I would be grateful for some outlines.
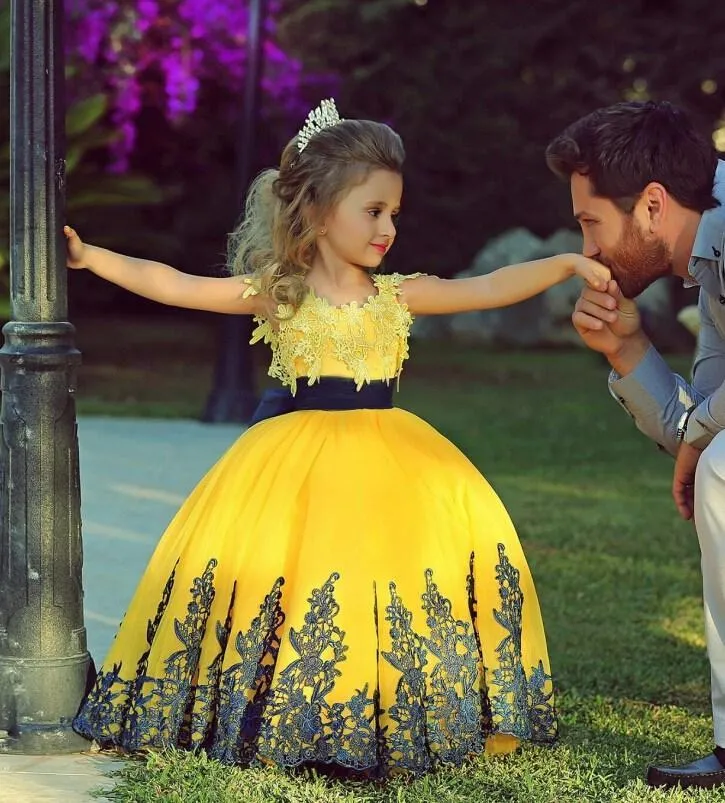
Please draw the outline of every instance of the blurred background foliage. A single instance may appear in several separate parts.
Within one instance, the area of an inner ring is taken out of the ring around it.
[[[449,275],[464,269],[489,239],[513,227],[526,227],[541,238],[562,227],[573,227],[567,192],[546,170],[542,155],[548,140],[581,114],[624,98],[668,99],[689,109],[725,152],[725,53],[718,43],[725,39],[725,5],[707,0],[626,0],[592,7],[588,0],[542,0],[525,6],[501,0],[273,0],[266,25],[265,72],[255,167],[274,165],[283,146],[302,124],[307,108],[333,93],[344,116],[380,119],[390,123],[405,137],[408,153],[402,229],[390,267]],[[71,0],[67,3],[68,219],[89,240],[141,256],[152,256],[193,272],[215,273],[223,268],[226,235],[238,216],[241,200],[233,179],[243,92],[246,1],[223,0],[206,6],[182,0],[120,0]],[[149,304],[86,275],[73,276],[72,312],[148,311]],[[0,50],[0,182],[8,184],[8,46]],[[7,272],[8,195],[0,194],[0,265]],[[0,16],[0,36],[8,43],[8,0]]]

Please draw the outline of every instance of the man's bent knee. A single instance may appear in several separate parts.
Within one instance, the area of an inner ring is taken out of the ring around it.
[[[696,471],[696,491],[699,485],[708,485],[713,484],[717,487],[722,487],[725,482],[725,430],[717,434],[711,442],[705,449],[699,459]],[[720,499],[725,503],[725,497]]]
[[[725,431],[721,431],[711,442],[702,453],[698,462],[695,479],[694,498],[694,517],[700,543],[703,550],[703,557],[708,549],[707,544],[720,550],[725,543]]]

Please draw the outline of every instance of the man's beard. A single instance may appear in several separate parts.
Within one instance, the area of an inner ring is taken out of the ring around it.
[[[628,216],[625,221],[624,230],[611,257],[597,256],[598,261],[610,269],[624,296],[631,299],[637,296],[656,280],[672,273],[673,268],[671,251],[664,241],[657,237],[646,238],[639,225],[632,216]]]

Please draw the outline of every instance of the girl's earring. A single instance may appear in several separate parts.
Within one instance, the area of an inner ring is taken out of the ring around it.
[[[319,233],[321,235],[319,236],[324,236],[326,233],[326,228],[322,228]]]

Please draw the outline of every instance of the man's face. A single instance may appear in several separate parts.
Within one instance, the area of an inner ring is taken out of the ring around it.
[[[592,194],[591,182],[587,176],[575,173],[571,177],[571,189],[574,215],[581,227],[584,239],[583,254],[598,261],[608,267],[626,297],[634,298],[657,279],[672,273],[673,268],[671,251],[662,238],[648,231],[642,224],[647,221],[647,210],[642,208],[644,201],[640,199],[631,214],[626,214],[610,200]]]

